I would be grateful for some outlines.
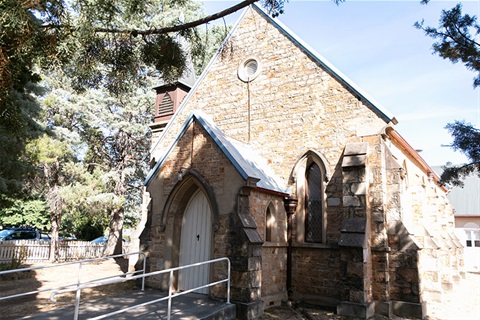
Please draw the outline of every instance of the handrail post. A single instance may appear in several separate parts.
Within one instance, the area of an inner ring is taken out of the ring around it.
[[[167,320],[170,320],[171,314],[171,306],[172,294],[173,276],[173,270],[171,270],[169,274],[169,284],[168,301]]]
[[[143,258],[143,275],[145,275],[146,271],[146,257],[145,253],[142,252]],[[146,276],[142,277],[142,286],[141,291],[144,291],[145,283],[145,277]]]
[[[79,264],[79,268],[77,278],[77,288],[76,292],[75,305],[74,320],[78,320],[79,313],[80,297],[81,289],[79,288],[81,284],[81,275],[82,267],[83,263],[81,261]]]
[[[231,264],[229,259],[227,259],[227,266],[228,272],[227,277],[228,275],[227,288],[227,304],[230,304],[230,280],[231,268]]]

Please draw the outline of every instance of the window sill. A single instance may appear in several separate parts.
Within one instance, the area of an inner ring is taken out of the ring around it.
[[[339,248],[338,244],[332,244],[314,243],[293,243],[292,246],[294,248],[303,248],[322,249],[337,249]]]
[[[275,247],[277,248],[288,247],[288,243],[284,242],[264,242],[263,246],[261,247]]]

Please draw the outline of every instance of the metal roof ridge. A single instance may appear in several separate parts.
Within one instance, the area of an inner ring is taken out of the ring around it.
[[[379,103],[373,99],[370,95],[363,90],[319,53],[307,43],[304,41],[290,29],[280,21],[271,17],[263,8],[254,3],[252,7],[286,35],[289,39],[304,50],[309,55],[325,68],[336,78],[364,100],[372,107],[377,110],[387,123],[392,122],[395,124],[398,123],[394,116]]]

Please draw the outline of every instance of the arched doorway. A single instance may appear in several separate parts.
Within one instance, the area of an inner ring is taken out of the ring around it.
[[[212,212],[208,201],[205,195],[201,190],[197,190],[190,199],[185,209],[182,220],[179,259],[179,265],[182,266],[211,259],[212,231]],[[201,266],[185,269],[179,271],[179,279],[178,286],[179,290],[187,290],[199,286],[208,284],[210,276],[210,270],[209,265],[203,265]],[[200,293],[208,294],[208,288],[204,288],[196,291]]]

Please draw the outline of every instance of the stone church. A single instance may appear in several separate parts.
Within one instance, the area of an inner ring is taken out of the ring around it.
[[[427,301],[441,301],[443,292],[450,289],[462,276],[462,247],[453,233],[454,223],[453,209],[446,198],[446,191],[431,168],[395,129],[396,119],[287,28],[254,4],[244,12],[215,56],[196,82],[182,82],[158,86],[152,152],[152,168],[146,180],[146,211],[140,243],[148,255],[148,270],[152,271],[228,256],[231,262],[231,301],[237,305],[237,316],[241,319],[256,319],[268,308],[290,300],[335,307],[338,314],[366,318],[375,314],[421,318],[427,315]],[[227,271],[225,263],[212,265],[174,274],[173,285],[176,290],[184,290],[224,278]],[[228,293],[224,285],[201,289],[212,298],[224,299]],[[150,279],[149,286],[166,288],[167,278]]]

